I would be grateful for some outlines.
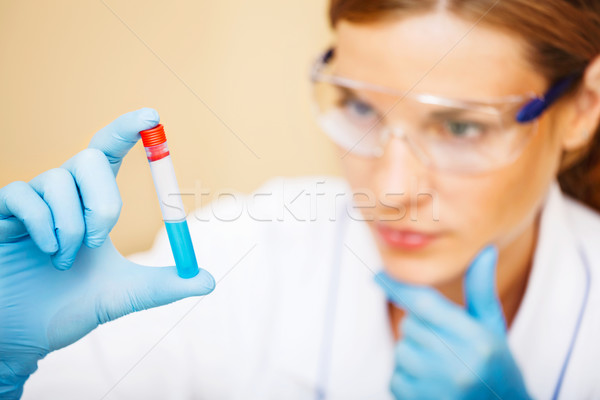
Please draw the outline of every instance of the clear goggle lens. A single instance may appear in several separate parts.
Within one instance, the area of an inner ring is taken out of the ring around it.
[[[376,157],[382,155],[387,142],[393,136],[404,139],[415,154],[423,163],[437,168],[469,173],[479,173],[500,167],[514,161],[536,130],[537,122],[516,123],[515,114],[524,103],[489,104],[461,102],[428,95],[405,95],[374,90],[356,85],[344,85],[344,79],[334,83],[328,79],[313,79],[318,124],[336,144],[349,152],[366,157]]]

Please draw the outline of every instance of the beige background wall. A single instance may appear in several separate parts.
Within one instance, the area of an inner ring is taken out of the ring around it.
[[[307,71],[313,58],[330,40],[326,17],[327,0],[253,0],[126,1],[106,0],[38,1],[4,0],[0,2],[0,110],[3,144],[0,148],[0,187],[14,180],[29,180],[45,170],[59,165],[86,146],[94,132],[122,113],[145,106],[157,109],[168,132],[170,146],[182,191],[196,191],[199,185],[210,190],[231,189],[248,192],[270,177],[279,175],[338,174],[339,168],[332,146],[319,132],[312,119]],[[139,143],[126,159],[118,178],[124,205],[120,219],[111,236],[117,247],[125,254],[148,248],[162,221],[143,149]],[[250,147],[252,153],[209,111],[202,100]],[[189,211],[195,204],[191,197],[185,201]]]

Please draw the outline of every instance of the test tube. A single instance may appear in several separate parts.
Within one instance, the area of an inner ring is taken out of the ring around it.
[[[188,227],[185,212],[168,147],[164,128],[161,123],[154,128],[142,131],[140,133],[150,167],[162,214],[176,266],[178,275],[182,278],[190,278],[198,274],[199,270]]]

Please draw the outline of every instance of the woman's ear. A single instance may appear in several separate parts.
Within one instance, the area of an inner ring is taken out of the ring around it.
[[[579,88],[574,96],[573,102],[574,107],[572,108],[570,129],[566,129],[562,138],[562,147],[565,152],[569,152],[583,148],[591,141],[597,129],[600,118],[600,56],[592,60],[586,69]]]

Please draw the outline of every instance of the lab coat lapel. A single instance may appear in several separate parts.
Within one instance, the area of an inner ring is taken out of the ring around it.
[[[577,321],[584,298],[586,280],[585,267],[580,256],[575,235],[570,229],[566,214],[566,206],[564,197],[556,181],[550,189],[543,209],[537,245],[533,264],[525,294],[508,336],[509,345],[522,372],[531,395],[535,398],[551,398],[568,355],[571,342],[577,325]]]

